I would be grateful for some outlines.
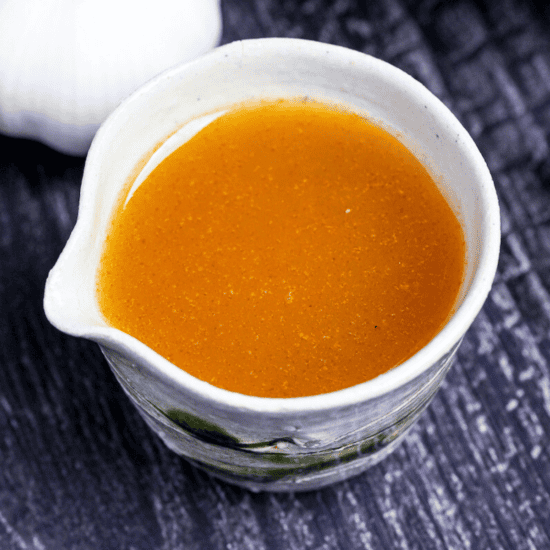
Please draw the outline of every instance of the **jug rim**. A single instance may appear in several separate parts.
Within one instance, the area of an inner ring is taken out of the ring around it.
[[[72,233],[60,257],[48,276],[44,299],[44,308],[49,321],[60,330],[74,336],[84,337],[124,354],[132,360],[145,362],[143,368],[149,369],[164,380],[179,385],[199,398],[233,407],[272,413],[287,413],[306,410],[321,410],[351,405],[389,393],[418,377],[453,348],[461,339],[481,309],[491,288],[497,267],[500,244],[500,219],[497,195],[488,167],[473,140],[452,112],[434,95],[420,83],[395,66],[365,54],[342,47],[295,38],[263,38],[234,42],[217,48],[194,61],[169,69],[147,83],[120,104],[102,125],[95,137],[86,161],[78,218]],[[71,258],[92,226],[91,221],[96,212],[88,206],[94,202],[94,178],[98,178],[100,158],[108,147],[115,126],[123,124],[139,97],[153,93],[159,84],[180,78],[182,74],[192,75],[203,67],[222,63],[229,57],[261,56],[266,54],[297,55],[297,51],[303,56],[330,57],[331,63],[359,65],[371,74],[388,81],[403,93],[411,94],[428,105],[432,114],[456,134],[462,157],[469,162],[477,180],[482,238],[479,248],[478,265],[463,301],[440,332],[423,348],[406,361],[371,380],[330,393],[301,397],[279,398],[257,397],[228,391],[204,382],[185,372],[133,337],[112,327],[73,322],[64,315],[63,308],[82,306],[68,303],[61,296],[66,278],[70,276]]]

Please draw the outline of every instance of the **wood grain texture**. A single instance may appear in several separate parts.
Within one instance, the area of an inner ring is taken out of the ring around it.
[[[286,549],[344,550],[367,549],[550,549],[550,9],[523,1],[349,0],[223,0],[224,42],[250,37],[293,36],[339,44],[388,60],[421,81],[447,104],[474,137],[491,170],[501,202],[503,239],[498,275],[488,301],[466,337],[445,383],[403,445],[382,463],[359,477],[319,491],[300,494],[254,494],[211,479],[166,449],[148,429],[125,397],[95,345],[63,335],[48,324],[42,310],[43,283],[75,224],[83,160],[64,156],[31,141],[0,138],[0,548],[10,550],[103,550]]]

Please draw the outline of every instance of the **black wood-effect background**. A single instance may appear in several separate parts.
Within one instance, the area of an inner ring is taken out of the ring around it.
[[[443,387],[403,445],[384,462],[356,478],[319,491],[300,494],[255,494],[211,479],[165,448],[149,430],[124,396],[95,344],[65,336],[49,325],[41,307],[45,280],[76,220],[83,159],[64,156],[34,142],[0,136],[0,549],[66,550],[321,549],[550,549],[550,9],[544,5],[516,0],[457,1],[415,0],[223,0],[224,43],[238,39],[273,36],[301,37],[350,47],[389,61],[421,81],[447,104],[475,139],[492,172],[501,202],[503,239],[498,276],[485,307],[467,335]]]

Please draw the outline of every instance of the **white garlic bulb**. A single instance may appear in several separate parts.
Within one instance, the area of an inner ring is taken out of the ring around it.
[[[121,100],[150,78],[169,67],[194,59],[217,45],[221,35],[220,0],[0,0],[0,132],[12,136],[36,139],[64,153],[75,155],[85,155],[97,128]]]

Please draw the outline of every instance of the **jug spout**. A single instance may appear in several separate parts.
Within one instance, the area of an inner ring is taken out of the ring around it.
[[[44,310],[49,321],[58,329],[69,334],[93,339],[92,335],[95,329],[107,328],[107,324],[103,320],[98,308],[94,290],[94,274],[75,267],[73,263],[74,258],[67,256],[62,257],[48,275],[44,297]]]

